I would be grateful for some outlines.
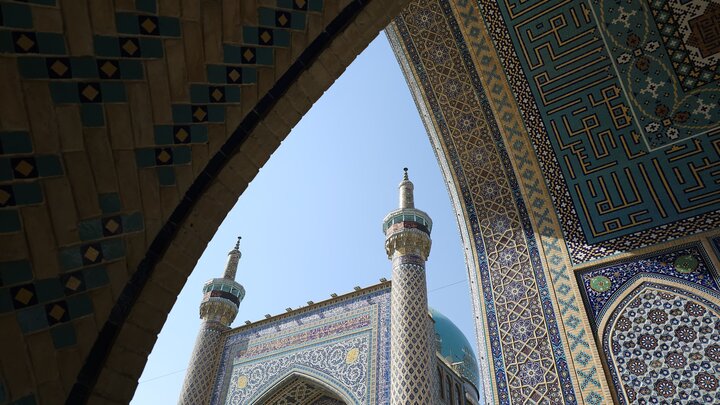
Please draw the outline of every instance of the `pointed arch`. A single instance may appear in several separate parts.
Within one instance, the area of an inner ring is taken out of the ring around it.
[[[615,389],[616,402],[626,404],[654,397],[670,401],[676,399],[684,400],[691,399],[711,403],[720,401],[720,380],[716,377],[720,371],[720,297],[715,293],[700,286],[692,286],[675,281],[668,277],[636,278],[624,288],[625,293],[611,303],[599,325],[598,334],[608,373]]]
[[[330,393],[340,399],[346,404],[360,404],[360,402],[344,387],[342,383],[330,375],[322,372],[304,367],[296,367],[270,381],[263,389],[258,391],[249,401],[250,404],[263,404],[270,398],[295,380],[301,380],[306,381],[312,385]]]

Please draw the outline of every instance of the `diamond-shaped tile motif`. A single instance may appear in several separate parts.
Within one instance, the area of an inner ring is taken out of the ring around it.
[[[102,250],[99,244],[89,244],[91,245],[86,245],[81,248],[81,253],[83,262],[85,265],[99,263],[102,259],[103,255],[102,254]]]
[[[102,78],[108,79],[112,79],[119,78],[118,76],[119,70],[117,61],[109,60],[98,60],[98,70]]]
[[[158,22],[157,17],[151,16],[139,16],[139,25],[141,29],[141,33],[149,35],[155,35],[159,34],[158,29]]]
[[[129,57],[140,57],[141,55],[139,43],[137,39],[133,38],[119,38],[122,56]]]
[[[13,38],[16,52],[21,53],[38,53],[38,46],[36,37],[35,33],[31,32],[13,32]]]
[[[70,62],[68,58],[49,58],[47,61],[48,69],[48,73],[49,77],[54,78],[68,78],[72,77],[71,68]]]
[[[34,305],[38,302],[36,293],[35,288],[33,284],[25,284],[27,285],[18,286],[11,289],[11,295],[13,299],[13,303],[15,308],[22,308]]]
[[[12,164],[14,171],[15,178],[34,178],[38,176],[35,159],[30,157],[28,158],[20,158],[12,159]]]

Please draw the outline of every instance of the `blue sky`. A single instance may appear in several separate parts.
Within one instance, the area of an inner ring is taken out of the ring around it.
[[[242,254],[236,280],[246,288],[246,295],[233,326],[284,312],[287,307],[298,308],[310,300],[317,302],[330,298],[331,293],[343,294],[352,291],[354,286],[366,287],[391,276],[391,267],[384,250],[383,217],[398,205],[397,187],[402,177],[402,168],[407,166],[415,188],[416,207],[427,212],[433,218],[432,249],[427,266],[430,305],[455,322],[471,343],[475,341],[467,275],[458,226],[438,163],[402,73],[385,36],[381,33],[302,119],[245,191],[216,233],[187,282],[165,324],[141,378],[132,405],[176,402],[200,323],[198,312],[202,285],[208,279],[222,276],[225,260],[238,235],[242,236]]]

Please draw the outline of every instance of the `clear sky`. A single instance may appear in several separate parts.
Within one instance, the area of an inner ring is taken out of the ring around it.
[[[467,275],[458,226],[438,163],[404,78],[385,35],[381,33],[302,119],[245,191],[216,233],[188,280],[166,322],[147,364],[132,402],[136,405],[173,403],[177,401],[200,322],[198,312],[203,282],[214,277],[221,277],[228,252],[233,246],[237,235],[243,236],[237,279],[247,291],[233,326],[241,326],[245,320],[253,321],[303,306],[310,300],[317,302],[330,298],[331,293],[343,294],[352,291],[354,286],[366,287],[378,283],[380,278],[391,278],[391,267],[384,250],[383,217],[398,205],[398,185],[402,178],[402,168],[407,166],[415,188],[415,205],[433,218],[432,248],[427,266],[429,298],[430,305],[454,321],[474,346],[475,340]]]

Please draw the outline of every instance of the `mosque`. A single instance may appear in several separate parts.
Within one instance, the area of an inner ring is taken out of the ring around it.
[[[392,281],[381,280],[381,283],[283,314],[233,329],[229,327],[238,312],[245,290],[235,279],[240,256],[239,241],[229,253],[223,277],[210,280],[204,284],[200,315],[203,321],[186,374],[179,404],[265,404],[269,405],[411,404],[478,405],[480,381],[477,359],[467,338],[447,317],[428,307],[425,262],[430,252],[432,221],[428,214],[415,208],[412,184],[406,170],[400,186],[399,208],[389,213],[382,222],[386,238],[386,252],[392,263]]]
[[[131,401],[151,350],[178,295],[219,225],[293,127],[382,29],[386,33],[422,119],[435,154],[457,218],[467,267],[481,369],[479,384],[486,404],[720,403],[720,1],[707,0],[0,0],[0,404],[124,404]],[[391,342],[390,388],[373,372],[367,389],[403,405],[408,395],[421,396],[424,404],[440,392],[436,369],[399,363],[403,357],[438,363],[441,371],[472,392],[430,345],[425,303],[414,302],[408,318],[391,319],[391,330],[406,322],[415,339]],[[206,361],[224,365],[223,373],[193,373],[190,379],[223,376],[206,395],[240,395],[253,389],[256,374],[242,375],[250,347],[200,345],[221,352],[196,359],[191,368],[198,371]],[[388,225],[388,251],[395,269],[421,268],[429,247],[429,218],[413,210],[414,219]],[[346,402],[355,399],[339,382],[298,373],[299,384],[311,384],[329,398]],[[219,280],[203,310],[233,313],[232,282]],[[419,279],[397,277],[416,273],[401,271],[370,295],[389,290],[391,308],[404,290],[422,291]],[[347,348],[342,354],[354,367],[383,351]],[[279,318],[237,331],[237,336],[284,324]],[[349,298],[312,309],[318,315],[358,299]],[[210,322],[200,341],[225,337]],[[295,384],[289,380],[276,384],[279,389]]]

